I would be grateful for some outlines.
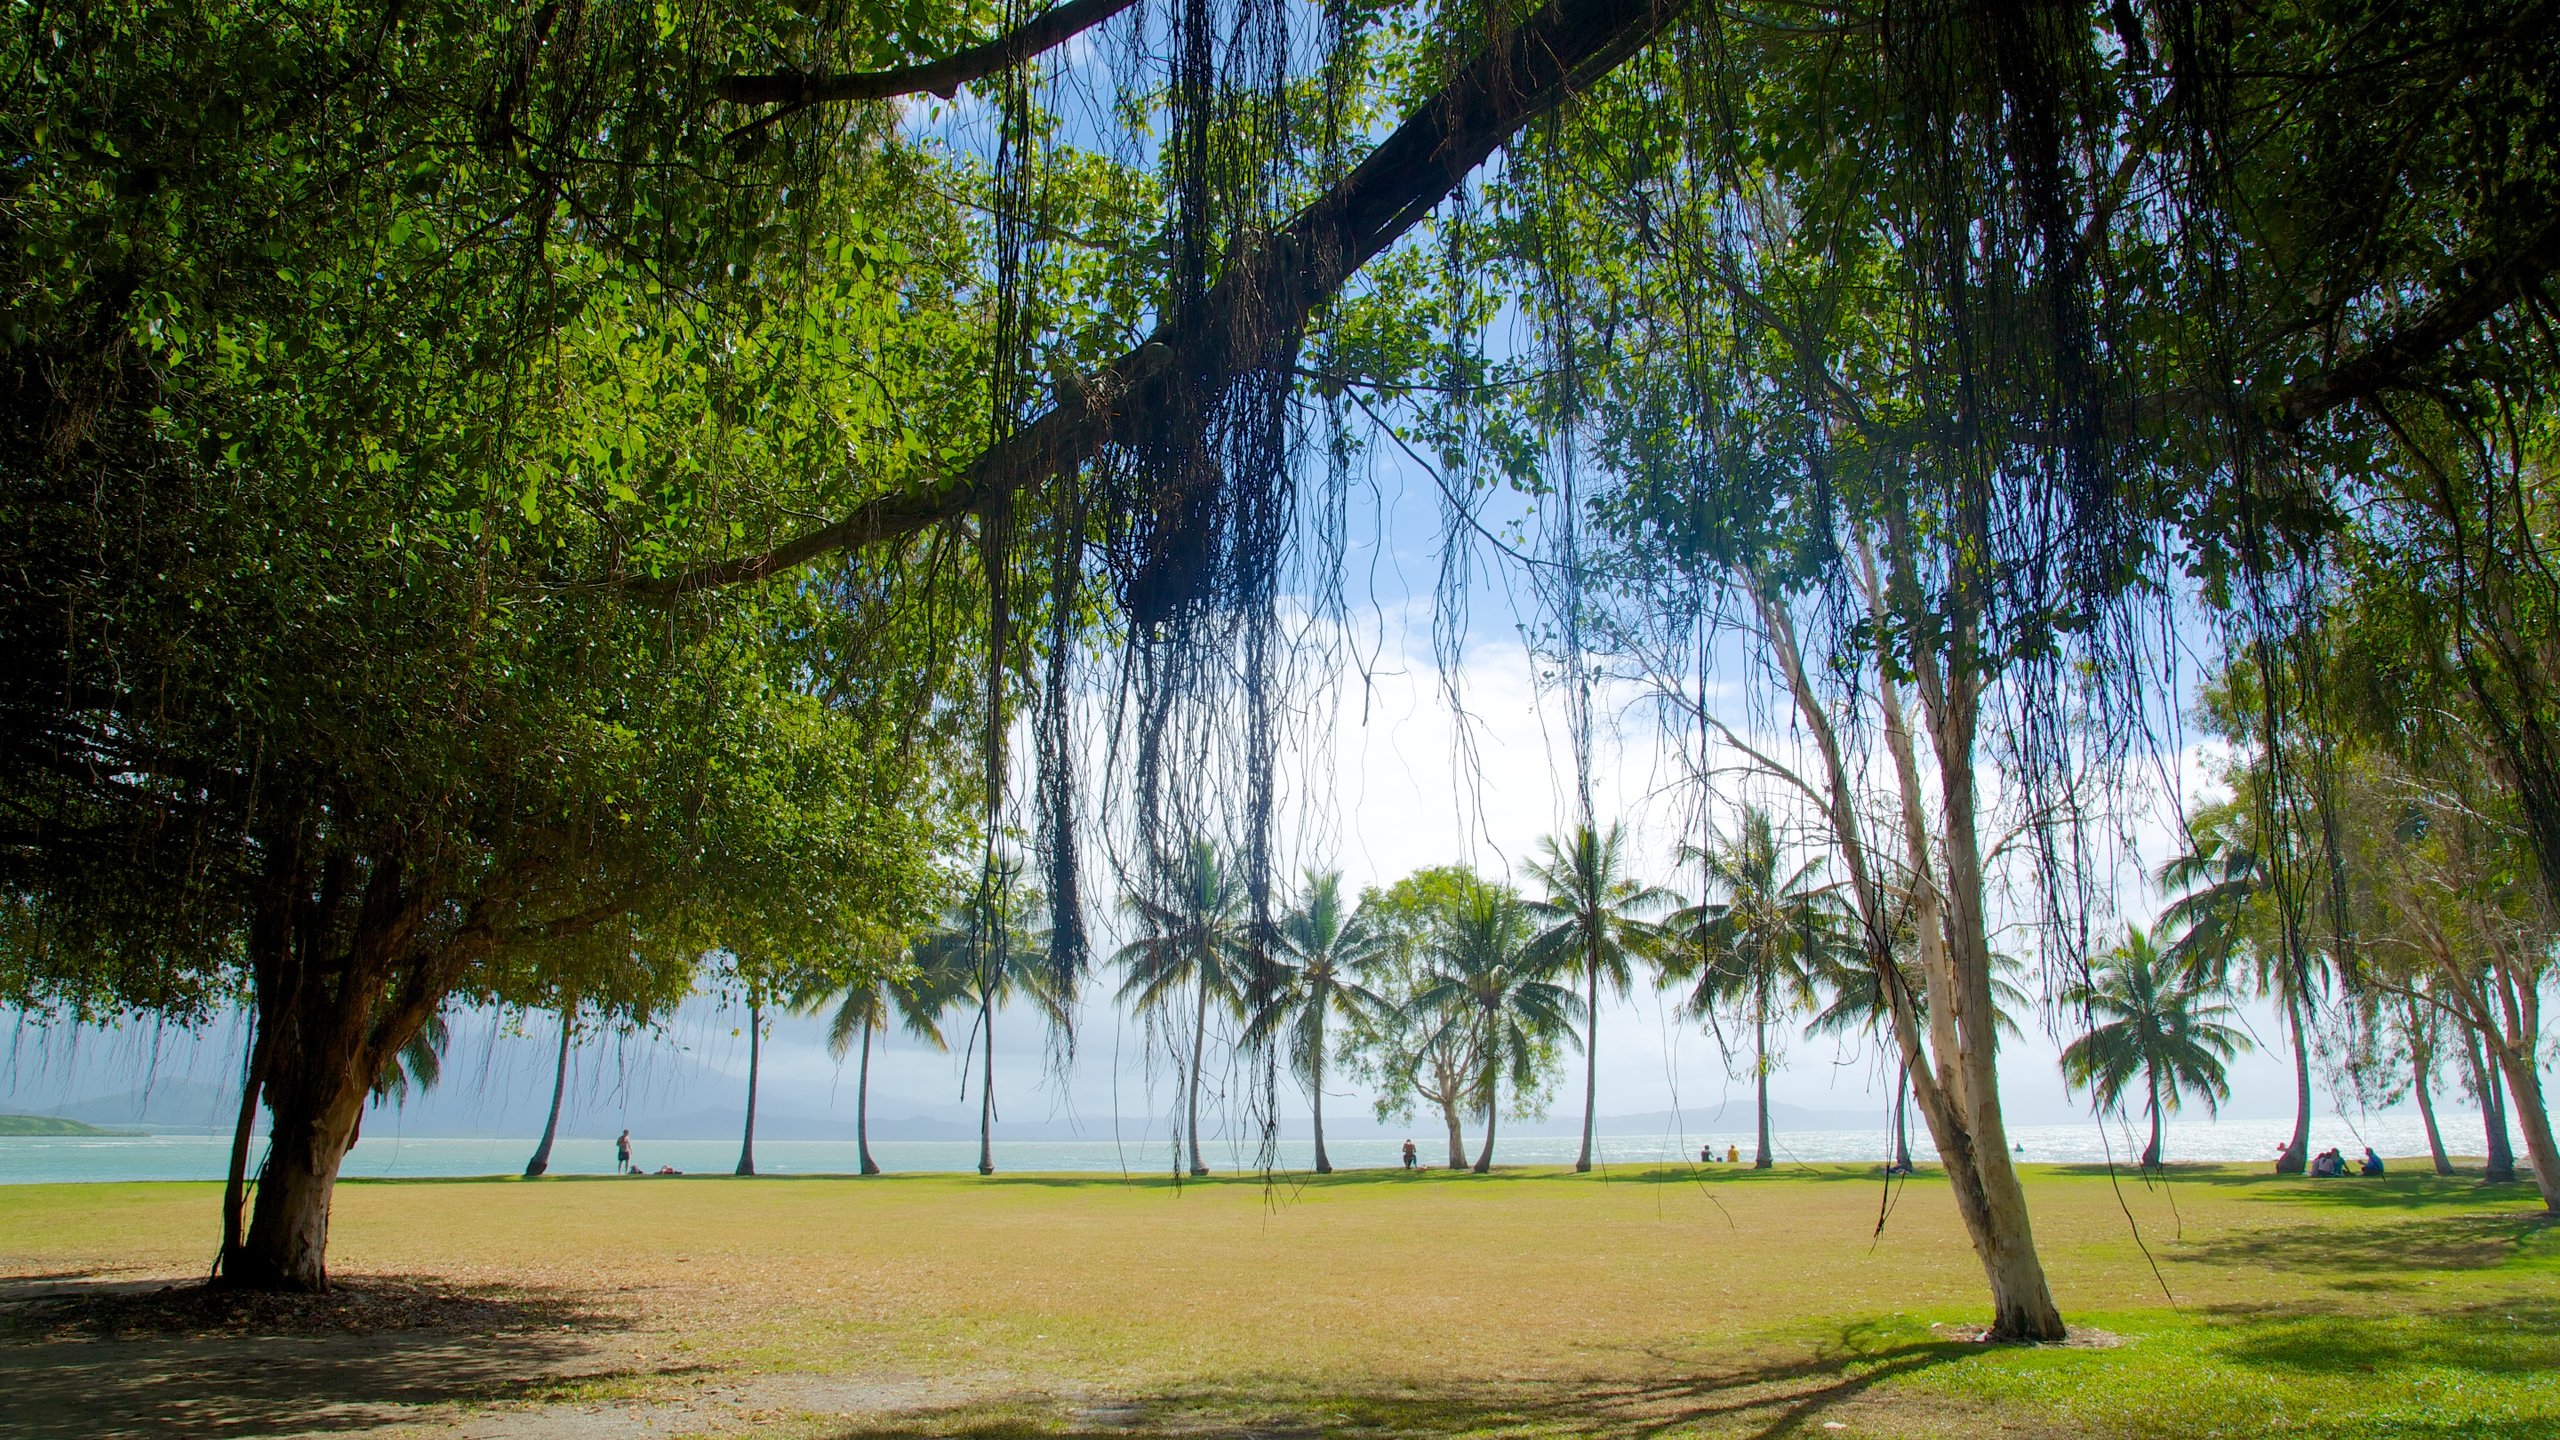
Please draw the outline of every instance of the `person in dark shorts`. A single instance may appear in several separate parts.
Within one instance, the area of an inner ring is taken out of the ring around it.
[[[629,1132],[626,1127],[620,1134],[616,1142],[617,1162],[617,1173],[626,1173],[630,1171],[632,1150]]]
[[[1416,1147],[1413,1141],[1408,1138],[1403,1143],[1401,1151],[1402,1167],[1409,1171],[1417,1169],[1418,1157]]]

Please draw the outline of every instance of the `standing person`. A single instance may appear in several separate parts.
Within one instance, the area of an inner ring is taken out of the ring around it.
[[[617,1164],[617,1173],[628,1173],[631,1167],[631,1143],[628,1128],[622,1130],[616,1142]]]
[[[1417,1151],[1414,1142],[1409,1138],[1403,1142],[1401,1153],[1402,1165],[1408,1172],[1417,1168]]]

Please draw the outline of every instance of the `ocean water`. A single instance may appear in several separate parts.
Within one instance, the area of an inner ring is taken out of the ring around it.
[[[174,1134],[100,1137],[0,1137],[0,1184],[221,1179],[227,1167],[228,1137]],[[533,1138],[445,1138],[373,1134],[351,1151],[341,1174],[356,1178],[458,1177],[519,1174],[533,1147]],[[1139,1177],[1173,1174],[1176,1152],[1164,1138],[1117,1140],[1107,1135],[1088,1140],[998,1142],[993,1159],[1000,1173],[1074,1172]],[[2172,1120],[2166,1141],[2169,1160],[2268,1161],[2291,1133],[2290,1120]],[[2014,1127],[2018,1160],[2034,1163],[2131,1163],[2144,1137],[2116,1124],[2087,1123]],[[1598,1149],[1604,1165],[1695,1163],[1703,1144],[1720,1159],[1731,1144],[1748,1160],[1754,1137],[1746,1130],[1721,1128],[1687,1134],[1603,1135]],[[2312,1149],[2341,1148],[2352,1158],[2370,1144],[2386,1157],[2425,1159],[2422,1121],[2412,1114],[2315,1119]],[[1883,1162],[1891,1144],[1881,1129],[1777,1132],[1772,1145],[1778,1163]],[[759,1140],[754,1150],[762,1175],[852,1174],[859,1168],[855,1146],[847,1141]],[[634,1158],[645,1170],[668,1166],[690,1174],[729,1174],[739,1157],[736,1140],[653,1140],[637,1135]],[[884,1141],[872,1144],[874,1158],[889,1171],[968,1172],[977,1166],[975,1141]],[[1494,1159],[1501,1165],[1570,1165],[1579,1149],[1574,1136],[1499,1136]],[[554,1175],[605,1175],[614,1171],[612,1140],[578,1137],[556,1141],[550,1168]],[[1339,1169],[1394,1167],[1402,1136],[1328,1138],[1329,1157]],[[2450,1111],[2440,1115],[2449,1152],[2476,1156],[2485,1147],[2478,1116]],[[1256,1172],[1261,1161],[1251,1146],[1224,1141],[1204,1145],[1204,1159],[1220,1173]],[[1312,1169],[1312,1145],[1301,1139],[1281,1142],[1272,1168],[1287,1173]],[[1446,1160],[1445,1131],[1417,1129],[1412,1134],[1424,1162],[1435,1167]],[[1933,1158],[1924,1129],[1915,1126],[1914,1155],[1925,1164]]]

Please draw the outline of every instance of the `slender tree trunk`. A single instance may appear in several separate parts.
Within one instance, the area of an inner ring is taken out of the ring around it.
[[[1768,1090],[1769,1063],[1767,1058],[1765,1005],[1755,1010],[1755,1062],[1757,1129],[1757,1143],[1754,1170],[1770,1170],[1773,1166]]]
[[[1599,965],[1596,932],[1592,938],[1587,963],[1586,1080],[1586,1105],[1580,1152],[1575,1165],[1575,1173],[1587,1173],[1592,1169],[1596,1130],[1597,991]]]
[[[863,1027],[861,1050],[858,1065],[857,1096],[857,1143],[860,1175],[868,1176],[880,1174],[881,1170],[868,1149],[867,1138],[867,1088],[868,1068],[872,1044],[872,1027],[867,1021]]]
[[[1908,1174],[1913,1168],[1909,1140],[1908,1110],[1909,1096],[1909,1068],[1907,1063],[1897,1066],[1896,1102],[1894,1109],[1895,1144],[1895,1165]]]
[[[1330,1001],[1319,992],[1315,1020],[1314,1047],[1310,1090],[1315,1172],[1320,1175],[1333,1173],[1325,1147],[1322,1112],[1325,1060],[1325,1039],[1324,1024]]]
[[[2296,1123],[2292,1136],[2275,1161],[2276,1174],[2303,1174],[2307,1169],[2312,1107],[2312,1092],[2305,1023],[2298,994],[2299,986],[2288,984],[2285,996],[2286,1021],[2290,1034],[2295,1070],[2297,1108]]]
[[[1448,1151],[1447,1168],[1454,1170],[1466,1168],[1469,1163],[1465,1155],[1462,1126],[1462,1118],[1455,1099],[1455,1090],[1453,1086],[1451,1092],[1439,1101],[1447,1133]]]
[[[982,1027],[983,1050],[981,1144],[978,1171],[982,1176],[990,1176],[996,1171],[992,1160],[991,1133],[995,1110],[993,1097],[992,1024],[994,1005],[994,986],[986,986],[982,995]]]
[[[1933,994],[1932,1019],[1943,1013],[1958,1043],[1936,1058],[1953,1082],[1951,1097],[1963,1120],[1963,1148],[1974,1182],[1968,1192],[1980,1215],[1972,1233],[1996,1302],[1991,1337],[2017,1341],[2060,1341],[2068,1336],[2036,1250],[2029,1211],[2010,1156],[1997,1080],[1997,1013],[1992,999],[1984,861],[1980,850],[1975,765],[1982,680],[1971,619],[1956,626],[1946,647],[1957,663],[1941,664],[1938,652],[1922,647],[1918,673],[1936,755],[1942,821],[1945,992],[1942,1003]],[[1969,510],[1963,521],[1982,553],[1989,553],[1983,515]]]
[[[753,1150],[760,1068],[761,1010],[760,1000],[750,999],[750,1065],[741,1153],[734,1172],[738,1176],[753,1177],[756,1173]]]
[[[2159,1079],[2156,1068],[2147,1066],[2148,1086],[2148,1103],[2150,1130],[2149,1142],[2141,1157],[2140,1166],[2144,1170],[2158,1169],[2162,1163],[2162,1130],[2163,1120]]]
[[[2453,1173],[2441,1135],[2430,1092],[2434,1063],[2433,1046],[2427,1018],[2420,1013],[2418,1001],[2404,998],[2413,1074],[2413,1094],[2424,1125],[2434,1173],[2442,1178]]]
[[[2507,1122],[2502,1083],[2497,1068],[2489,1063],[2479,1035],[2473,1031],[2466,1035],[2475,1091],[2481,1103],[2485,1136],[2484,1183],[2510,1183],[2516,1178]]]
[[[524,1172],[525,1178],[538,1178],[546,1173],[554,1144],[564,1093],[577,1005],[573,1002],[563,1008],[555,1070],[555,1083],[545,1128],[540,1141]]]
[[[1490,1172],[1498,1124],[1499,1092],[1499,1067],[1489,1066],[1485,1078],[1486,1110],[1486,1133],[1482,1148],[1472,1168],[1475,1174],[1486,1174]]]
[[[2495,1060],[2502,1072],[2514,1119],[2524,1142],[2528,1164],[2547,1213],[2560,1217],[2560,1142],[2556,1144],[2533,1048],[2497,1046]]]
[[[261,1100],[267,1036],[253,1004],[249,1012],[251,1040],[244,1063],[243,1090],[235,1121],[224,1191],[222,1237],[216,1265],[217,1275],[225,1271],[241,1247],[245,1217],[247,1165],[256,1110]]]
[[[1895,776],[1906,860],[1914,877],[1912,926],[1919,938],[1926,1014],[1903,978],[1889,943],[1894,925],[1876,867],[1868,861],[1864,826],[1835,726],[1804,665],[1786,609],[1749,577],[1795,701],[1822,754],[1829,809],[1855,892],[1870,961],[1887,998],[1894,1036],[1909,1072],[1913,1099],[1927,1125],[1996,1306],[1990,1335],[2007,1340],[2060,1340],[2066,1333],[2037,1256],[2023,1193],[2007,1154],[1996,1084],[1996,1039],[1990,1032],[1988,946],[1979,929],[1979,854],[1956,852],[1955,837],[1975,845],[1970,770],[1972,731],[1969,714],[1949,711],[1945,681],[1928,646],[1915,647],[1925,697],[1948,723],[1934,723],[1949,837],[1946,890],[1941,891],[1912,730],[1889,667],[1876,667],[1876,696]],[[1858,536],[1862,584],[1880,631],[1892,632],[1895,619],[1872,547]],[[1950,913],[1950,892],[1974,885],[1974,908]],[[1950,786],[1949,746],[1961,744],[1961,788]],[[1897,592],[1913,588],[1909,564],[1897,563],[1892,583]],[[1969,1035],[1959,1025],[1977,1002],[1984,1012]],[[1902,554],[1909,554],[1907,525],[1890,533]],[[1960,934],[1967,953],[1953,953]]]
[[[1201,968],[1197,989],[1194,1041],[1186,1089],[1187,1109],[1187,1137],[1189,1152],[1189,1174],[1193,1177],[1204,1177],[1210,1172],[1204,1162],[1200,1143],[1199,1098],[1205,1051],[1205,1033],[1208,1004],[1206,965]]]

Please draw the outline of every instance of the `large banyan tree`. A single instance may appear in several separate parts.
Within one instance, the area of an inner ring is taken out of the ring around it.
[[[814,705],[864,802],[827,832],[931,812],[914,854],[973,851],[986,886],[1009,834],[1036,848],[1057,975],[1083,969],[1091,859],[1161,891],[1197,838],[1237,854],[1260,937],[1286,860],[1286,758],[1315,710],[1362,413],[1437,451],[1455,565],[1475,495],[1516,487],[1554,538],[1536,563],[1578,744],[1588,754],[1587,656],[1620,638],[1678,682],[1675,637],[1738,618],[1767,644],[1789,710],[1836,742],[1820,777],[1903,1051],[1995,1293],[1999,1335],[2060,1334],[1998,1120],[1976,757],[1995,759],[2029,825],[2049,932],[2086,911],[2086,800],[2167,717],[2148,700],[2172,600],[2200,592],[2238,645],[2278,643],[2360,496],[2388,489],[2479,586],[2504,587],[2541,521],[2530,501],[2469,527],[2466,497],[2542,473],[2550,268],[2560,260],[2550,5],[1760,4],[1113,0],[908,7],[546,3],[130,5],[26,17],[10,35],[9,191],[6,630],[29,678],[2,701],[14,999],[168,1008],[245,984],[266,1011],[315,1003],[255,961],[258,914],[344,910],[333,975],[376,974],[428,914],[470,914],[465,889],[412,893],[463,797],[500,797],[470,834],[539,835],[598,788],[572,773],[528,816],[513,756],[572,717],[643,725],[693,754],[672,713],[775,735],[741,695]],[[2491,605],[2446,642],[2475,674],[2531,813],[2560,817],[2539,605]],[[395,1048],[461,970],[336,994],[362,1034],[338,1082]],[[669,805],[654,881],[721,847],[677,774],[616,782]],[[491,730],[475,697],[533,683],[527,645],[592,687]],[[1861,756],[1873,755],[1895,825],[1858,834]],[[765,647],[761,689],[733,683],[742,635]],[[436,875],[509,872],[484,842]],[[312,1284],[318,1261],[243,1271]],[[2534,832],[2560,877],[2560,818]]]

